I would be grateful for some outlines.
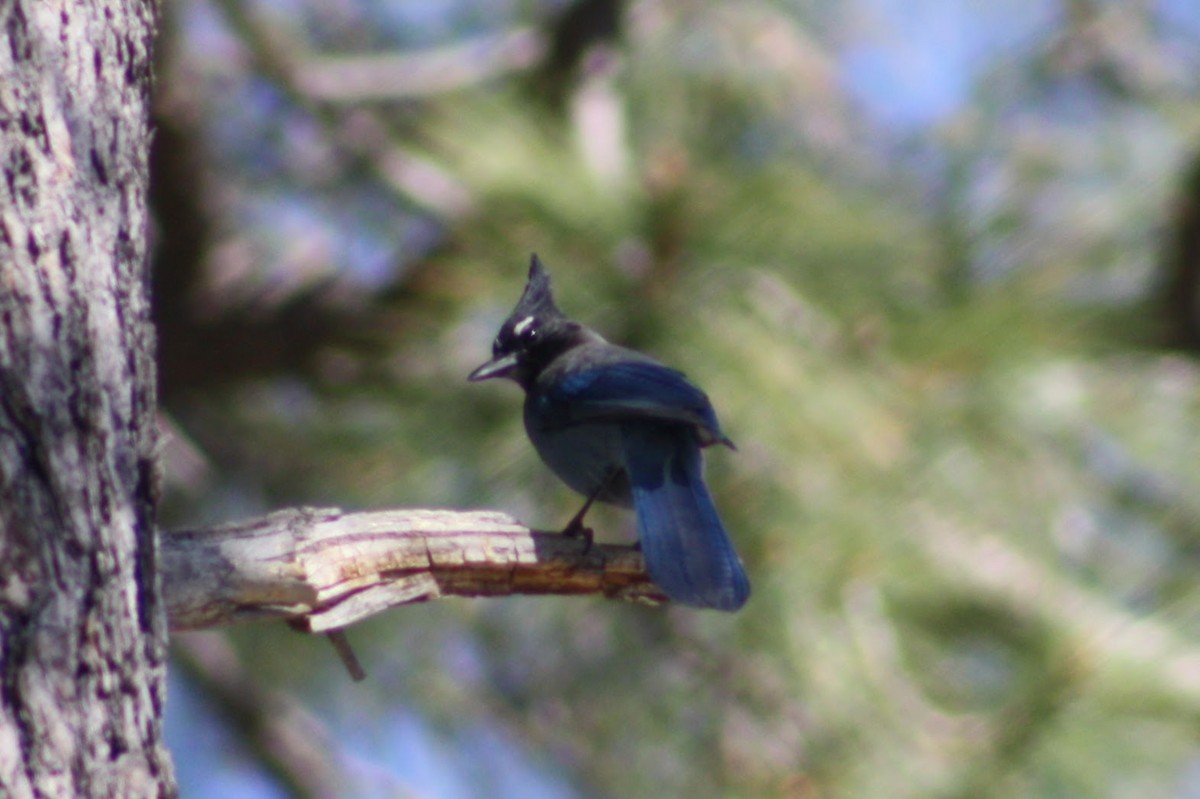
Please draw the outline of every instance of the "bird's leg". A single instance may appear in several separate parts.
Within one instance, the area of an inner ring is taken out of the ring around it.
[[[593,529],[583,526],[583,519],[592,504],[602,489],[603,484],[588,496],[584,504],[562,531],[562,535],[570,537],[581,537],[585,540],[584,554],[589,553],[594,541]]]
[[[583,519],[593,503],[608,485],[617,473],[618,469],[611,469],[592,492],[588,496],[584,504],[562,531],[562,535],[573,537],[581,537],[585,540],[584,555],[589,552],[594,542],[594,534],[592,529],[583,525]]]

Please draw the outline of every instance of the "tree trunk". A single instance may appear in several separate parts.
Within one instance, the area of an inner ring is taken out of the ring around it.
[[[146,284],[146,197],[151,50],[156,8],[149,0],[0,0],[0,245],[0,795],[15,797],[130,797],[175,795],[172,768],[162,738],[166,628],[159,588],[155,532],[155,376]]]

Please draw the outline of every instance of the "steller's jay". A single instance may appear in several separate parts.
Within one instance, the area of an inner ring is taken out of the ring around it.
[[[687,605],[733,611],[745,604],[750,592],[749,580],[721,522],[703,478],[701,448],[718,443],[735,448],[722,432],[707,395],[678,372],[640,353],[610,343],[589,328],[566,318],[554,303],[549,277],[537,256],[533,254],[525,291],[493,343],[493,358],[469,374],[470,382],[507,376],[525,390],[524,419],[527,434],[544,462],[568,485],[588,499],[564,532],[579,533],[587,510],[595,499],[635,509],[639,541],[649,574],[671,599]]]

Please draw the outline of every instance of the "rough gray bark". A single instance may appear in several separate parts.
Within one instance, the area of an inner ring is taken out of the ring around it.
[[[151,45],[156,7],[150,0],[0,0],[0,392],[0,795],[16,797],[164,797],[175,794],[171,765],[161,737],[166,627],[158,586],[155,534],[155,378],[145,279],[147,163]]]

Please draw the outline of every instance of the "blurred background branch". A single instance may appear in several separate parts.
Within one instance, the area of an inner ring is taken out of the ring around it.
[[[516,28],[508,31],[474,37],[466,41],[417,53],[394,53],[371,55],[308,56],[294,67],[292,81],[304,95],[318,101],[344,104],[412,99],[468,88],[504,78],[507,74],[531,68],[541,60],[546,46],[537,32],[527,28]]]
[[[281,692],[270,691],[246,672],[236,653],[225,640],[215,635],[194,633],[174,638],[175,662],[223,715],[245,744],[281,784],[289,796],[308,799],[323,799],[344,796],[344,787],[352,782],[337,757],[334,738],[315,715]]]

